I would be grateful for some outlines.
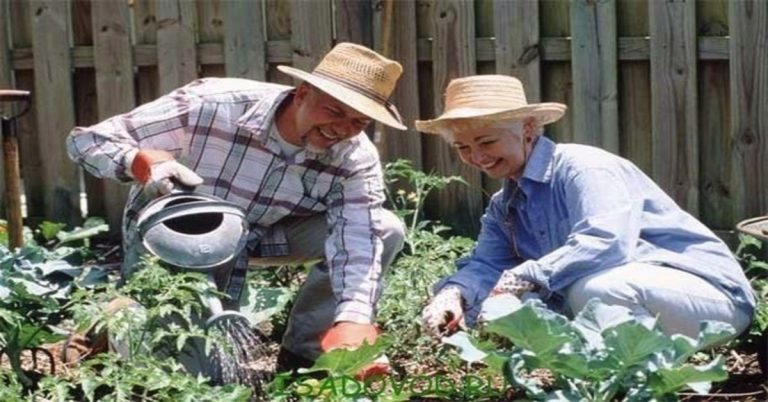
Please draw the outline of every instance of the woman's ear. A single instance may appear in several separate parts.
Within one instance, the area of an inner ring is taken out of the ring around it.
[[[529,117],[524,120],[523,125],[523,133],[525,140],[525,142],[529,143],[533,141],[533,140],[537,134],[538,125],[536,119],[533,117]]]

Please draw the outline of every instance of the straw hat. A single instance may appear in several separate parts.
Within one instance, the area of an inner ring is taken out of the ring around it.
[[[386,125],[402,130],[406,129],[402,119],[397,110],[388,100],[402,72],[402,66],[395,61],[388,59],[365,47],[350,43],[339,43],[324,57],[311,73],[287,66],[278,66],[277,69],[293,77],[304,81],[319,89],[359,112]]]
[[[445,95],[445,109],[442,115],[432,120],[418,120],[414,123],[419,131],[438,134],[443,132],[450,131],[452,126],[459,126],[464,128],[484,126],[501,121],[515,121],[522,120],[528,117],[535,117],[542,126],[556,121],[562,117],[567,109],[566,105],[558,103],[546,103],[528,104],[522,83],[514,77],[502,75],[477,75],[452,80],[447,87]]]

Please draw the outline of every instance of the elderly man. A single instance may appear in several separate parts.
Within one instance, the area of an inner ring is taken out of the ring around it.
[[[566,111],[565,105],[554,103],[527,104],[521,81],[509,76],[481,75],[452,80],[447,88],[444,114],[432,120],[416,122],[417,128],[424,132],[440,134],[456,151],[463,162],[505,182],[502,189],[493,196],[482,220],[482,227],[477,244],[470,256],[458,262],[458,271],[435,285],[436,295],[423,312],[424,329],[435,336],[451,333],[466,317],[466,323],[475,324],[483,301],[490,295],[504,293],[519,297],[532,290],[552,307],[576,313],[591,299],[597,297],[606,303],[627,306],[638,316],[657,317],[662,330],[669,334],[679,333],[696,337],[702,320],[715,320],[730,323],[738,334],[749,326],[755,304],[755,297],[743,272],[725,244],[700,222],[684,211],[649,178],[631,162],[594,147],[572,144],[556,144],[542,135],[544,125],[557,121]]]
[[[197,80],[134,110],[91,126],[74,128],[67,141],[69,156],[95,176],[134,184],[125,212],[123,228],[126,252],[122,275],[130,275],[138,258],[136,231],[137,213],[156,195],[169,193],[177,183],[195,187],[197,192],[216,196],[245,208],[250,228],[247,251],[258,265],[272,265],[320,259],[299,292],[291,314],[278,362],[282,369],[311,364],[322,351],[338,348],[352,348],[375,341],[379,330],[372,324],[381,290],[381,274],[402,247],[404,227],[396,216],[383,208],[384,199],[382,171],[377,151],[362,130],[373,120],[398,129],[405,129],[397,110],[387,101],[402,71],[401,66],[365,47],[343,42],[334,47],[311,73],[281,65],[277,69],[303,82],[297,88],[242,79],[212,78]],[[249,258],[239,258],[227,281],[227,293],[238,299]]]

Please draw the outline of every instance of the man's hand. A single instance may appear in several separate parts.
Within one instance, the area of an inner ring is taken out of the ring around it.
[[[366,342],[371,345],[375,343],[380,331],[376,326],[369,324],[362,324],[351,322],[339,322],[326,332],[321,341],[321,349],[325,352],[336,349],[345,349],[354,350],[361,346]],[[388,359],[384,355],[371,364],[361,369],[356,375],[358,380],[364,380],[374,375],[379,375],[388,374],[391,370]]]
[[[132,175],[136,181],[142,184],[146,193],[151,196],[168,194],[174,189],[175,183],[187,186],[194,187],[203,183],[203,179],[193,171],[185,166],[176,161],[174,157],[168,152],[160,150],[140,150],[135,156],[131,163],[130,170]]]
[[[536,285],[517,276],[513,270],[509,269],[502,272],[502,274],[497,282],[488,295],[493,296],[503,294],[510,294],[518,298],[527,292],[531,292],[536,289]]]
[[[424,330],[432,336],[439,339],[443,336],[447,336],[454,332],[460,327],[464,327],[462,300],[460,289],[455,286],[449,286],[442,289],[424,309],[422,313],[422,326]]]

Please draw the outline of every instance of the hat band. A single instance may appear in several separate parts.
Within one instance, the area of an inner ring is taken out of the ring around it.
[[[388,100],[377,93],[370,90],[359,85],[354,82],[340,77],[335,75],[328,74],[322,71],[318,71],[317,69],[311,73],[331,80],[341,85],[357,92],[360,92],[366,96],[380,103],[385,104]]]

